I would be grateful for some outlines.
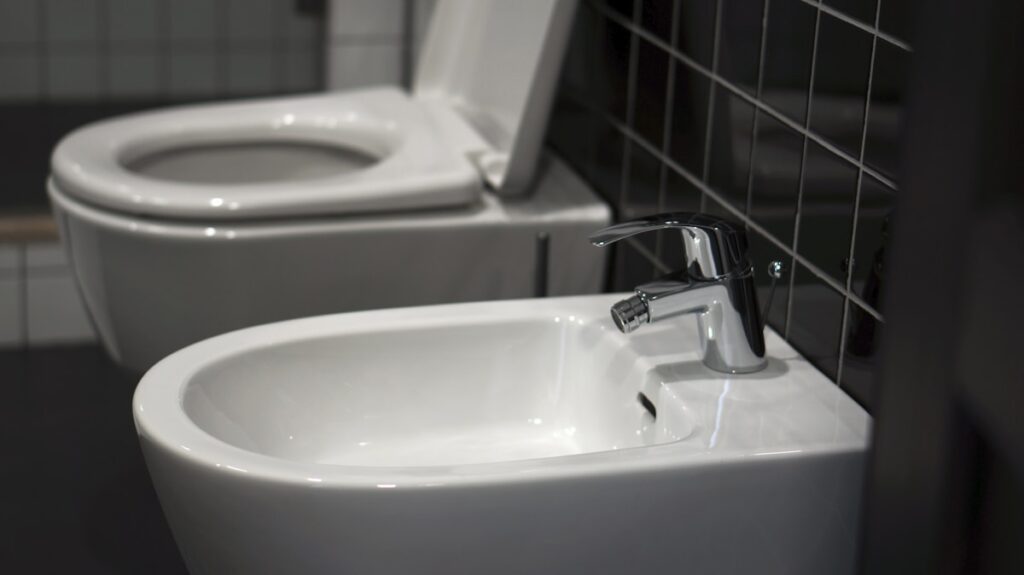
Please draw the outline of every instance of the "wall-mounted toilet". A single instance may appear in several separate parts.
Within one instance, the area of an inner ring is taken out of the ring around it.
[[[586,234],[608,223],[609,211],[570,170],[541,152],[546,122],[575,8],[575,0],[440,0],[428,31],[411,95],[395,87],[218,104],[195,105],[132,115],[92,124],[67,135],[53,153],[49,192],[81,292],[101,340],[114,359],[131,370],[142,371],[167,354],[194,341],[240,327],[284,319],[342,311],[460,301],[594,292],[600,288],[605,268],[601,252],[588,247]]]

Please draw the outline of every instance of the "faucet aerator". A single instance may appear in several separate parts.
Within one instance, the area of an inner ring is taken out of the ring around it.
[[[645,302],[638,296],[635,295],[627,299],[619,301],[611,307],[611,315],[615,324],[620,331],[627,334],[632,332],[639,328],[642,324],[649,322],[649,311]]]

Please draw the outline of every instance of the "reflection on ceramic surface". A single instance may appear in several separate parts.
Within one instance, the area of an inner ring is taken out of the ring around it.
[[[686,565],[701,573],[852,573],[861,475],[869,423],[866,413],[773,333],[766,334],[769,366],[760,373],[729,377],[703,367],[692,317],[663,323],[629,336],[618,333],[606,312],[620,296],[604,295],[398,309],[318,317],[241,330],[193,345],[160,362],[140,382],[134,405],[137,426],[152,477],[178,542],[193,573],[442,573],[668,573]],[[637,395],[642,394],[654,408],[646,410]]]

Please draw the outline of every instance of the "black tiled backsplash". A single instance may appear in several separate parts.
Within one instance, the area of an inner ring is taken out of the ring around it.
[[[861,402],[870,406],[873,361],[883,323],[881,294],[885,276],[885,249],[899,168],[899,137],[904,98],[903,87],[911,54],[909,43],[911,0],[606,0],[582,0],[548,140],[612,204],[619,220],[666,211],[706,211],[746,224],[762,307],[769,303],[768,262],[782,260],[786,274],[776,287],[768,315],[770,325]],[[609,287],[623,291],[681,265],[681,245],[677,234],[664,232],[637,237],[616,249]]]

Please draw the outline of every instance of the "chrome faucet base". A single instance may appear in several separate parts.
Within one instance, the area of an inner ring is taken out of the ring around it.
[[[752,267],[746,255],[746,238],[743,229],[723,220],[700,214],[677,213],[659,215],[606,228],[593,235],[590,240],[596,245],[602,246],[644,231],[668,228],[681,228],[687,255],[687,269],[667,275],[654,281],[637,287],[634,296],[613,304],[610,315],[622,333],[631,333],[643,325],[690,313],[697,315],[704,364],[712,370],[733,374],[757,372],[766,366],[763,327],[757,304]]]

